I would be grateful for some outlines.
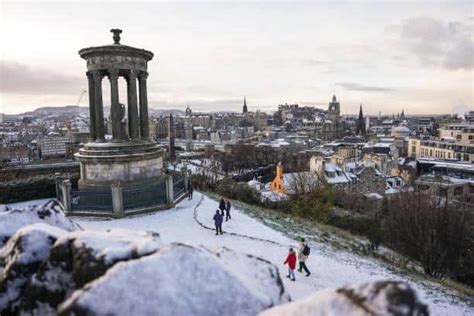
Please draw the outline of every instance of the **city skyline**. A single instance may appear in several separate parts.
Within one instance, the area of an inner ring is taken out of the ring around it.
[[[240,111],[246,95],[249,110],[273,111],[281,102],[326,107],[334,91],[340,101],[342,114],[356,114],[362,102],[365,114],[391,113],[422,114],[461,113],[473,109],[474,51],[472,5],[468,2],[421,2],[411,3],[342,1],[335,3],[161,3],[139,2],[139,5],[108,1],[93,2],[47,2],[43,3],[2,1],[1,20],[0,113],[20,113],[44,106],[74,105],[87,84],[83,62],[77,54],[79,48],[109,44],[113,41],[109,30],[115,26],[123,29],[122,44],[153,50],[155,57],[150,63],[149,94],[150,108],[183,110],[188,104],[196,111]],[[110,104],[108,80],[104,80],[104,104]],[[121,82],[121,102],[125,102],[124,86]],[[79,105],[88,106],[87,94]]]

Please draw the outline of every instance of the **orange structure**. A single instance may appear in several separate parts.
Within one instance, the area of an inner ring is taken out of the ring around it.
[[[270,186],[271,191],[279,193],[287,193],[287,191],[284,185],[283,176],[283,167],[280,162],[278,164],[276,167],[276,175]]]

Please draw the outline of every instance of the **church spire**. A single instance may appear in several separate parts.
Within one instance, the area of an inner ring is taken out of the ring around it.
[[[244,114],[248,112],[248,110],[246,102],[246,98],[244,95],[243,113]]]
[[[359,115],[357,123],[357,135],[363,136],[367,135],[366,134],[365,122],[363,114],[362,104],[360,104]]]

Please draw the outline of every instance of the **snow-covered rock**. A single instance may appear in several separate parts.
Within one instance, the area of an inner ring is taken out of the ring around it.
[[[19,299],[22,295],[24,289],[30,278],[36,271],[41,263],[48,257],[50,249],[54,242],[61,236],[67,233],[67,231],[41,223],[29,225],[18,230],[0,250],[0,314],[5,313],[9,313],[13,314]]]
[[[227,248],[222,248],[217,254],[222,264],[230,271],[239,271],[236,275],[239,279],[249,287],[254,289],[261,295],[263,295],[269,306],[273,306],[290,301],[290,295],[285,289],[279,274],[278,268],[270,262],[264,259],[243,253],[233,251]]]
[[[120,261],[131,260],[154,253],[160,248],[161,242],[158,233],[123,230],[118,229],[105,232],[85,231],[80,231],[69,233],[58,239],[51,249],[49,256],[44,263],[32,277],[26,289],[20,305],[20,314],[29,315],[44,315],[55,314],[56,307],[75,290],[80,288],[89,282],[103,275],[111,266]]]
[[[13,234],[21,228],[27,225],[37,223],[44,223],[69,231],[73,231],[81,229],[79,225],[66,217],[59,203],[55,200],[51,200],[40,206],[29,206],[24,208],[12,209],[0,212],[0,248],[4,245]]]
[[[356,285],[351,285],[336,289],[328,289],[320,291],[305,299],[272,308],[261,313],[260,316],[316,316],[320,315],[331,316],[337,316],[342,315],[351,316],[374,315],[406,315],[423,316],[429,314],[427,306],[419,301],[415,292],[408,284],[402,282],[392,281],[379,281],[377,282],[367,283]]]
[[[254,315],[269,307],[289,301],[289,296],[284,289],[276,268],[273,264],[251,256],[240,255],[228,250],[218,253],[213,253],[204,249],[181,244],[170,244],[152,255],[135,260],[119,263],[109,270],[106,274],[73,293],[69,299],[59,306],[59,315],[189,315]]]

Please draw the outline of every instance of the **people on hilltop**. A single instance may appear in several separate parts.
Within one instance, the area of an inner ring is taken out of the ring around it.
[[[226,208],[226,203],[223,197],[221,197],[219,204],[219,208],[221,212],[221,215],[224,216],[224,212]]]
[[[288,273],[287,278],[289,278],[292,280],[290,281],[295,281],[295,273],[294,271],[296,267],[296,259],[297,261],[296,255],[292,247],[291,249],[290,247],[288,255],[284,263],[288,265]]]
[[[310,249],[304,238],[301,238],[300,245],[299,243],[298,250],[298,259],[299,265],[298,272],[302,273],[303,269],[306,273],[306,277],[310,276],[311,273],[307,267],[305,263],[310,253]]]
[[[191,200],[192,200],[193,196],[193,189],[194,191],[192,184],[189,184],[188,187],[188,199]]]
[[[225,206],[226,216],[225,220],[227,221],[231,219],[230,211],[231,209],[231,204],[229,199],[226,199]]]
[[[221,210],[216,210],[215,214],[213,218],[215,226],[216,231],[216,235],[221,234],[222,236],[222,227],[223,217],[220,211]]]

